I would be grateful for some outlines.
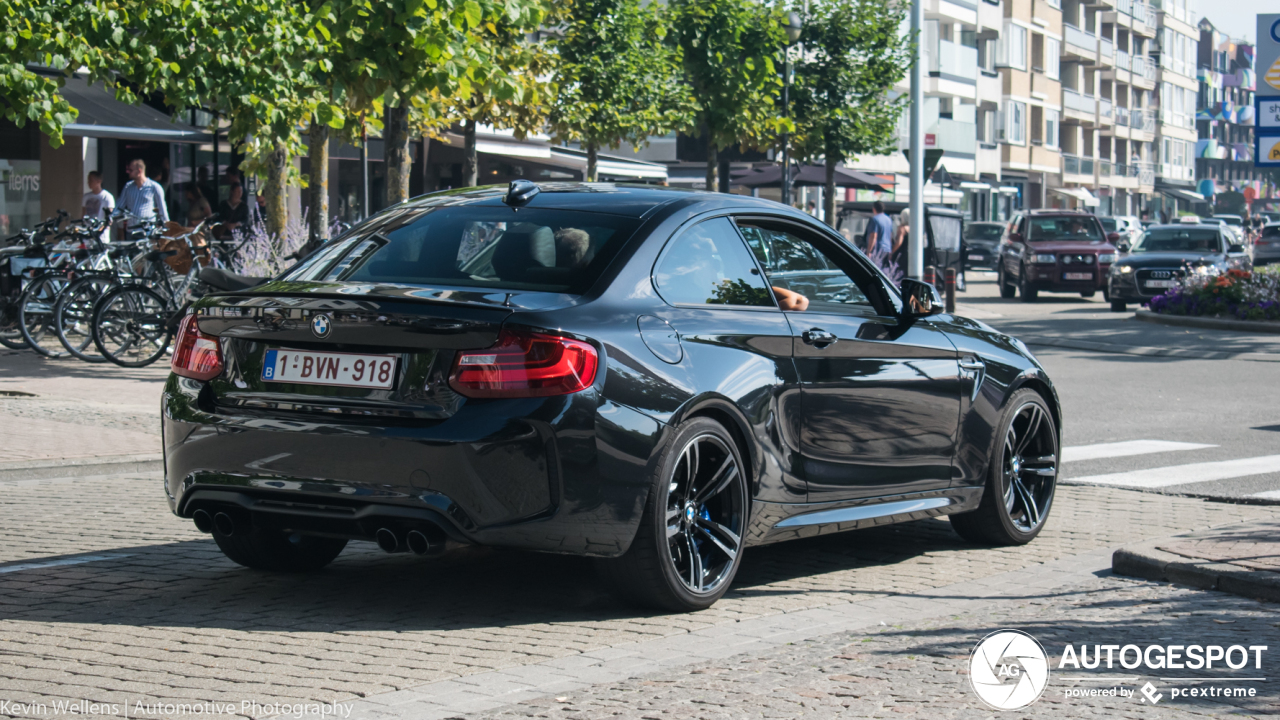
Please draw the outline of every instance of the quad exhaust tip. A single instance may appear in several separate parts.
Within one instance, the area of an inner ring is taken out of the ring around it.
[[[381,528],[376,531],[375,537],[377,544],[384,552],[391,553],[403,552],[405,548],[398,534],[394,531],[388,528]]]
[[[439,554],[445,549],[446,539],[444,533],[437,528],[432,528],[425,530],[414,529],[410,531],[407,536],[408,549],[418,556]]]
[[[218,512],[213,517],[213,523],[214,527],[219,534],[228,537],[234,535],[236,524],[233,518],[228,514],[224,512]]]

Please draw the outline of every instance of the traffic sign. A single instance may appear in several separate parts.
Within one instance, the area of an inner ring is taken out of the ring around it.
[[[1258,80],[1255,96],[1255,165],[1262,167],[1280,167],[1280,14],[1258,14],[1257,19],[1257,33],[1258,41],[1255,66]]]

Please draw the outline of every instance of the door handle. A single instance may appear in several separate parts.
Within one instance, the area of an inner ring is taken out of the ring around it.
[[[838,340],[837,336],[820,328],[813,328],[802,333],[802,338],[805,343],[820,348],[833,344]]]
[[[977,358],[970,356],[964,356],[959,361],[959,366],[964,369],[971,370],[980,370],[985,369],[985,363]]]

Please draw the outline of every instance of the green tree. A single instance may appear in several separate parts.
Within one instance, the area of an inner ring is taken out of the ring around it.
[[[706,179],[708,191],[715,187],[718,150],[738,143],[758,147],[771,143],[777,132],[787,124],[774,110],[774,95],[782,83],[776,65],[786,44],[780,10],[752,0],[671,0],[669,5],[671,37],[681,51],[684,78],[699,106],[695,119],[697,127],[705,133],[708,141]]]
[[[807,4],[796,4],[805,24],[800,38],[804,49],[796,68],[796,82],[793,98],[797,130],[796,155],[808,159],[824,159],[826,174],[823,215],[828,224],[834,225],[835,171],[838,164],[864,154],[884,154],[896,148],[895,127],[909,101],[909,96],[892,97],[892,87],[904,78],[912,61],[913,41],[899,33],[906,6],[890,0],[812,0]]]
[[[548,120],[558,138],[582,143],[588,154],[587,181],[597,180],[598,152],[601,147],[617,148],[622,142],[644,145],[649,137],[688,128],[697,109],[688,87],[681,82],[681,48],[666,42],[667,27],[653,5],[643,6],[640,0],[574,0],[568,5],[561,36],[552,43],[557,57],[555,81],[558,91]]]

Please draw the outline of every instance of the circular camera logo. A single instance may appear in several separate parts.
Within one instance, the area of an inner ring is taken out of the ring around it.
[[[1023,632],[1015,630],[999,630],[983,638],[974,649],[970,661],[970,678],[973,689],[983,702],[997,710],[1015,710],[1028,706],[1040,698],[1048,682],[1050,671],[1047,654],[1037,640]]]

